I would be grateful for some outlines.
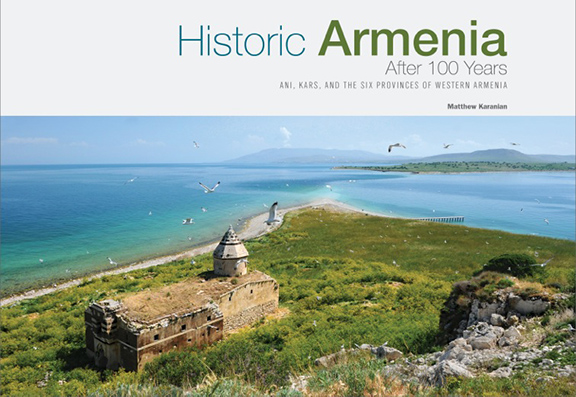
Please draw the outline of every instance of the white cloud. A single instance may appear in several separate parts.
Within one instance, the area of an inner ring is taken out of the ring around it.
[[[58,140],[55,138],[46,138],[34,137],[22,138],[16,137],[12,137],[2,141],[3,144],[31,144],[36,145],[41,144],[39,145],[46,144],[58,144]]]
[[[257,135],[249,134],[247,137],[248,141],[252,144],[261,144],[265,142],[265,139],[262,137]]]
[[[469,146],[478,148],[486,146],[482,144],[472,140],[467,140],[457,139],[456,142],[456,144],[464,146]]]
[[[73,142],[69,144],[69,146],[74,147],[88,147],[90,146],[87,142],[83,141],[79,142]]]
[[[283,138],[283,146],[286,147],[290,147],[290,141],[292,133],[286,128],[284,127],[280,127],[280,132]]]
[[[423,142],[422,138],[420,135],[416,134],[413,134],[408,137],[410,143],[417,144],[419,144]]]
[[[165,146],[165,143],[160,141],[154,142],[147,141],[143,139],[136,139],[138,140],[134,141],[134,145],[151,146]]]

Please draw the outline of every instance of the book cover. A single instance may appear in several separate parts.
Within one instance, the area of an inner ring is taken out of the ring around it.
[[[5,1],[1,4],[1,233],[2,393],[8,395],[399,395],[564,395],[573,392],[576,369],[574,323],[575,162],[575,2],[487,1],[477,4],[453,0],[329,2],[222,1],[217,3],[136,1]]]

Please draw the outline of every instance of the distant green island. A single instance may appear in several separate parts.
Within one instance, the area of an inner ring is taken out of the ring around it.
[[[574,171],[576,168],[576,164],[567,162],[557,163],[521,163],[499,162],[473,161],[450,161],[446,162],[433,162],[409,163],[400,165],[384,166],[348,166],[334,167],[334,169],[358,169],[385,172],[401,172],[424,173],[455,173],[478,172],[510,172],[533,171]]]

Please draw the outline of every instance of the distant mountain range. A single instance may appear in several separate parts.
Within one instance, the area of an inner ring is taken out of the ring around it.
[[[268,149],[228,161],[228,163],[259,164],[310,164],[314,163],[321,164],[347,164],[370,163],[391,164],[413,162],[475,161],[484,161],[518,163],[537,163],[576,162],[576,155],[549,155],[545,154],[533,155],[524,154],[516,150],[506,149],[494,149],[477,151],[470,153],[452,153],[420,158],[373,153],[365,151],[355,150],[317,149],[277,148],[279,149]]]
[[[317,149],[281,148],[276,149],[268,149],[252,154],[244,156],[228,161],[230,163],[258,164],[259,163],[279,163],[302,164],[320,163],[335,164],[366,163],[395,163],[413,161],[414,158],[403,156],[392,156],[357,150]]]
[[[483,150],[470,153],[455,153],[445,154],[421,158],[417,162],[435,162],[458,161],[475,161],[519,163],[546,163],[575,162],[576,156],[572,155],[549,155],[545,154],[531,155],[522,153],[516,150],[506,149],[491,149],[489,150]]]

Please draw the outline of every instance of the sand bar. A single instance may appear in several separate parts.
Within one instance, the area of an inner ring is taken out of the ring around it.
[[[115,275],[164,264],[183,259],[187,259],[213,251],[219,243],[220,240],[179,253],[137,262],[114,269],[94,274],[89,276],[68,281],[48,287],[40,289],[30,290],[23,293],[13,295],[0,300],[0,307],[16,303],[28,299],[36,298],[53,292],[80,285],[84,279],[90,280],[109,275]],[[305,204],[284,209],[279,208],[278,213],[281,217],[289,212],[300,209],[314,207],[320,207],[340,212],[356,212],[378,216],[386,216],[382,214],[365,211],[341,202],[332,199],[324,198]],[[268,217],[268,212],[265,212],[249,219],[238,234],[239,238],[244,241],[255,238],[270,232],[276,229],[281,225],[280,223],[270,226],[264,222]]]

